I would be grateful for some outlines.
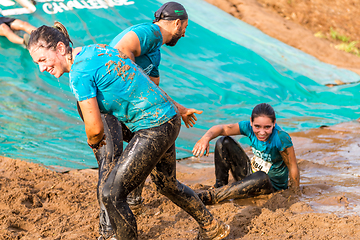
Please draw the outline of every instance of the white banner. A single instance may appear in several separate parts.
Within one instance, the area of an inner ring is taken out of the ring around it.
[[[37,7],[40,5],[45,13],[50,14],[54,14],[61,13],[65,11],[71,11],[75,9],[106,9],[110,7],[127,5],[131,5],[135,3],[134,1],[126,0],[64,0],[36,0],[36,6],[29,0],[12,0],[0,0],[0,9],[1,13],[5,16],[11,15],[28,14],[35,12]],[[22,5],[22,8],[17,7],[15,6]],[[1,7],[6,7],[6,9],[1,9]],[[14,6],[14,8],[10,7]]]

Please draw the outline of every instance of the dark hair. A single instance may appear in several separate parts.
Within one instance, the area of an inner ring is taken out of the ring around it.
[[[59,42],[63,42],[65,44],[67,51],[67,53],[71,53],[72,49],[70,46],[70,43],[73,44],[66,29],[64,25],[59,22],[55,21],[54,23],[54,27],[51,27],[44,25],[38,28],[31,33],[27,47],[28,50],[34,46],[41,48],[51,49],[55,49],[57,45]]]
[[[257,105],[256,105],[253,110],[251,116],[251,121],[253,122],[255,118],[262,116],[264,116],[269,117],[272,121],[274,123],[276,119],[275,112],[271,105],[270,105],[266,103],[262,103]]]

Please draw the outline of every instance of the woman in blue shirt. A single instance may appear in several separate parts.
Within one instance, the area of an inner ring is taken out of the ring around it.
[[[224,200],[252,196],[274,192],[274,190],[288,189],[288,177],[290,177],[291,187],[298,188],[300,178],[293,145],[290,136],[277,125],[274,109],[268,104],[264,103],[258,105],[253,109],[250,121],[242,121],[238,123],[223,125],[217,125],[210,128],[200,140],[196,144],[193,149],[194,156],[201,156],[209,153],[209,141],[221,135],[224,136],[217,140],[215,148],[215,168],[216,182],[213,189],[198,194],[205,204],[213,204]],[[252,150],[254,156],[250,159],[240,145],[228,136],[241,134],[246,136],[250,139]],[[236,182],[228,185],[229,171],[230,170]]]
[[[100,113],[107,113],[113,115],[121,122],[134,134],[129,143],[123,151],[116,150],[113,169],[99,178],[98,189],[100,199],[107,211],[114,230],[118,239],[137,239],[137,227],[136,220],[126,201],[127,195],[143,182],[150,175],[158,190],[191,215],[200,224],[200,237],[204,239],[221,239],[229,235],[229,226],[219,223],[211,214],[193,191],[176,180],[176,167],[175,140],[179,132],[181,119],[174,105],[168,98],[125,54],[109,46],[98,44],[75,48],[70,47],[71,40],[64,26],[57,21],[54,27],[43,26],[32,32],[29,40],[28,49],[35,63],[39,65],[40,71],[46,71],[58,78],[65,73],[70,73],[70,87],[79,103],[85,125],[85,129],[89,145],[95,152],[100,151],[108,144],[121,147],[114,142],[122,141],[106,134]],[[121,131],[121,125],[117,124],[112,131]],[[112,121],[106,121],[107,125]]]

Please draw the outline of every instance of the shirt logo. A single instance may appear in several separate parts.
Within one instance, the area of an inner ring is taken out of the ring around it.
[[[265,161],[271,162],[272,157],[270,153],[268,153],[262,152],[258,150],[253,147],[252,146],[252,150],[254,154],[254,155],[264,160]]]

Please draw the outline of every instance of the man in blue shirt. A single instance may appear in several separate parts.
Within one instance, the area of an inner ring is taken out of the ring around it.
[[[0,36],[4,36],[10,41],[17,44],[22,44],[26,45],[29,38],[29,33],[30,35],[32,31],[36,29],[37,28],[28,23],[24,21],[17,19],[5,17],[0,13]],[[26,33],[23,38],[17,35],[13,32],[15,30],[22,30],[26,32]]]
[[[153,82],[158,86],[160,82],[160,76],[158,68],[160,63],[161,57],[160,49],[163,44],[170,46],[175,46],[179,39],[185,36],[185,32],[188,25],[188,16],[184,7],[180,4],[176,2],[167,2],[154,13],[155,19],[152,23],[144,23],[132,26],[126,29],[118,35],[111,41],[110,45],[124,53],[141,67]],[[203,112],[195,109],[189,109],[175,102],[174,102],[186,126],[191,128],[197,119],[195,113],[200,114]]]

